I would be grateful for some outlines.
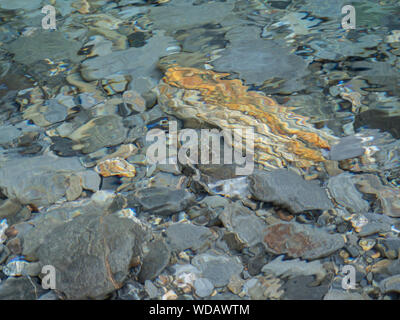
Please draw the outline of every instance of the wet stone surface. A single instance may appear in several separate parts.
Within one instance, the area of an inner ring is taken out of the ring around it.
[[[333,235],[326,232],[315,227],[296,223],[277,223],[266,228],[263,241],[267,250],[269,250],[276,254],[286,254],[290,257],[295,258],[302,257],[300,258],[312,260],[320,258],[331,254],[344,246],[344,240],[341,235],[333,234]]]
[[[331,208],[332,205],[324,189],[320,187],[317,182],[307,181],[303,179],[293,171],[285,170],[274,170],[276,171],[266,172],[258,171],[249,176],[249,184],[250,190],[254,198],[261,201],[270,202],[287,208],[294,213],[297,213],[308,210],[325,210]]]

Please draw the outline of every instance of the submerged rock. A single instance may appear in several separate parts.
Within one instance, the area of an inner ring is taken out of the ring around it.
[[[36,280],[28,277],[8,277],[5,281],[0,283],[0,300],[35,300],[39,298],[39,297],[44,291]]]
[[[234,1],[230,0],[223,2],[207,2],[198,4],[193,0],[175,0],[164,5],[151,8],[149,16],[152,21],[155,28],[170,31],[184,30],[196,26],[203,25],[209,23],[217,23],[226,19],[226,17],[230,15],[234,7]]]
[[[215,287],[221,287],[226,286],[229,282],[230,278],[234,275],[238,275],[243,269],[242,265],[237,258],[231,257],[221,254],[215,253],[210,251],[199,255],[195,256],[192,261],[192,265],[199,269],[203,278],[207,278],[212,282]]]
[[[172,67],[168,69],[158,88],[158,102],[164,111],[186,121],[202,125],[206,124],[223,129],[236,129],[237,134],[242,138],[253,133],[247,129],[252,126],[254,133],[254,153],[249,143],[245,146],[232,138],[232,132],[223,130],[221,134],[228,143],[238,150],[246,149],[246,160],[259,163],[267,168],[273,169],[286,167],[291,164],[297,167],[307,168],[313,165],[319,166],[325,159],[322,154],[321,149],[329,149],[329,145],[337,139],[321,130],[317,130],[307,123],[307,118],[294,113],[289,108],[279,105],[272,99],[259,92],[252,91],[239,80],[223,80],[228,74],[193,68]],[[251,173],[251,168],[247,171],[241,168],[244,175]]]
[[[56,287],[70,299],[94,298],[103,297],[107,294],[121,287],[127,275],[132,262],[142,256],[142,247],[148,236],[146,227],[138,220],[123,218],[115,214],[98,214],[88,213],[77,217],[53,229],[48,235],[44,243],[37,249],[37,256],[42,265],[53,265],[56,270]]]
[[[145,282],[147,280],[152,280],[158,276],[164,269],[168,265],[170,258],[170,251],[164,240],[162,238],[158,238],[153,241],[148,243],[145,248],[148,253],[144,256],[140,272],[138,278],[141,282]]]
[[[62,60],[67,59],[76,62],[78,62],[84,58],[78,55],[78,52],[81,46],[80,42],[76,40],[70,40],[65,38],[63,33],[58,31],[50,32],[46,30],[39,30],[31,36],[20,36],[14,41],[7,45],[7,49],[14,54],[15,61],[23,64],[32,65],[41,60],[47,59]]]
[[[250,191],[255,199],[266,202],[271,202],[277,205],[287,208],[294,213],[298,213],[308,210],[326,210],[333,207],[333,205],[329,199],[325,190],[319,186],[317,182],[305,180],[294,172],[289,170],[282,169],[269,172],[263,171],[257,171],[249,176],[249,183]]]
[[[147,188],[141,189],[131,195],[133,196],[133,201],[139,203],[143,210],[150,213],[155,214],[167,216],[176,213],[185,209],[194,202],[195,196],[191,193],[183,189],[175,189],[164,187],[151,187]]]
[[[211,231],[208,228],[187,223],[175,223],[168,227],[166,231],[168,241],[172,249],[179,252],[188,249],[195,251],[211,246],[213,235]]]
[[[349,136],[341,139],[337,144],[333,145],[329,153],[329,159],[337,161],[354,158],[364,155],[365,150],[362,146],[363,139],[361,137],[353,136]]]
[[[11,199],[16,199],[22,204],[32,204],[36,206],[47,206],[56,202],[66,195],[71,201],[80,196],[82,189],[82,185],[89,181],[95,182],[86,184],[87,186],[91,185],[94,191],[98,190],[100,180],[96,173],[92,172],[97,177],[96,181],[92,180],[91,173],[87,174],[86,170],[76,158],[63,158],[47,155],[34,157],[14,159],[1,164],[0,171],[0,188],[5,195]]]
[[[315,227],[294,222],[288,223],[282,222],[268,226],[264,234],[264,244],[267,250],[275,254],[286,254],[290,257],[312,260],[327,256],[342,248],[345,244],[344,238],[339,234],[330,234],[324,230]]]
[[[278,277],[286,277],[293,278],[299,276],[306,276],[315,275],[318,280],[323,280],[327,273],[320,261],[314,261],[310,262],[302,261],[299,259],[287,260],[283,261],[283,256],[280,256],[275,259],[267,264],[262,268],[262,272],[266,274],[272,274]]]
[[[368,195],[372,195],[378,199],[381,209],[384,214],[388,216],[397,218],[400,217],[400,191],[392,186],[387,185],[383,185],[381,181],[377,176],[370,174],[365,174],[361,175],[357,175],[354,179],[360,191],[364,194]]]
[[[100,116],[89,121],[71,133],[67,137],[74,141],[75,141],[74,150],[81,150],[82,153],[90,153],[96,151],[100,148],[122,144],[127,136],[128,129],[124,127],[121,117],[114,115],[107,115],[105,116]]]
[[[225,227],[229,232],[233,232],[241,243],[246,246],[252,246],[258,243],[262,242],[263,235],[263,231],[267,226],[265,222],[255,215],[253,211],[237,203],[231,203],[225,207],[224,211],[220,214],[219,218],[222,222]]]
[[[86,60],[82,64],[82,68],[81,73],[83,78],[88,81],[91,81],[99,79],[106,79],[116,74],[131,74],[134,78],[141,77],[147,77],[150,75],[157,75],[156,70],[157,62],[160,57],[168,54],[167,48],[175,45],[176,43],[173,38],[165,36],[163,32],[157,31],[153,37],[148,40],[147,44],[142,47],[137,48],[133,47],[122,51],[115,51],[107,55],[101,56]]]
[[[282,43],[274,40],[256,39],[245,39],[241,40],[231,41],[231,45],[221,53],[222,57],[212,62],[217,71],[232,72],[237,72],[241,79],[245,80],[247,84],[251,84],[262,85],[264,81],[276,78],[284,81],[284,87],[285,91],[298,91],[304,88],[305,84],[302,78],[310,73],[307,69],[307,64],[304,59],[290,52],[291,48],[282,46]],[[241,37],[245,36],[242,33]]]
[[[330,287],[326,284],[318,286],[312,286],[312,283],[314,280],[312,276],[298,276],[298,277],[290,279],[284,284],[283,288],[285,292],[283,299],[288,300],[321,300]]]
[[[327,187],[330,193],[336,202],[351,212],[358,213],[365,213],[369,211],[369,203],[362,198],[362,194],[358,191],[355,185],[355,176],[350,173],[343,173],[336,176],[330,178],[328,182]]]

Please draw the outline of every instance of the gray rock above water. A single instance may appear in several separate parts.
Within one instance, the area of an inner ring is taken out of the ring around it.
[[[293,213],[297,213],[309,210],[325,210],[334,207],[329,199],[325,190],[319,186],[317,182],[313,181],[307,181],[292,171],[284,169],[269,171],[270,172],[257,170],[253,174],[249,176],[249,185],[250,191],[255,199],[266,202],[270,202],[288,209]]]

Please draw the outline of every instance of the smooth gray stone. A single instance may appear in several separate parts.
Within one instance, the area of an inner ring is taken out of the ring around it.
[[[194,202],[195,196],[191,193],[183,189],[174,189],[163,187],[148,187],[150,188],[139,189],[134,195],[135,200],[142,206],[143,210],[152,214],[167,216],[181,211],[185,209]]]
[[[121,217],[117,213],[109,214],[105,212],[100,214],[90,213],[78,216],[73,219],[53,229],[48,235],[37,251],[37,256],[43,265],[53,265],[56,270],[56,288],[65,294],[68,299],[103,298],[108,294],[120,288],[127,276],[132,261],[142,257],[142,248],[146,240],[149,240],[150,235],[147,228],[140,221]]]
[[[54,207],[36,214],[28,221],[14,225],[18,232],[17,238],[18,236],[23,244],[23,249],[22,254],[30,260],[38,260],[37,251],[46,241],[49,236],[56,228],[72,220],[77,213],[81,215],[92,214],[96,214],[100,215],[105,212],[107,212],[112,200],[107,198],[101,199],[99,194],[103,192],[98,192],[93,195],[91,199],[86,199],[81,201],[69,202],[63,204],[62,206]]]
[[[169,249],[165,243],[164,239],[158,239],[147,244],[148,251],[150,252],[144,257],[140,272],[138,278],[143,284],[147,280],[152,280],[156,278],[165,268],[168,264],[170,259],[170,253]]]
[[[320,261],[318,260],[310,262],[299,260],[301,259],[294,259],[282,261],[284,256],[278,256],[277,258],[267,264],[262,268],[262,272],[267,275],[272,274],[275,276],[284,278],[286,277],[293,278],[299,276],[306,276],[315,275],[319,279],[323,279],[326,275],[326,271]]]
[[[236,258],[225,255],[219,254],[210,251],[196,256],[192,260],[192,265],[200,270],[203,278],[207,278],[213,283],[214,287],[221,287],[226,286],[229,282],[231,277],[236,274],[237,276],[243,269],[243,265]]]
[[[40,29],[31,36],[21,36],[11,43],[7,44],[7,49],[15,54],[14,58],[17,62],[28,65],[33,65],[40,60],[48,59],[57,60],[64,60],[68,59],[74,62],[78,62],[84,59],[84,56],[79,56],[78,52],[82,44],[77,40],[66,39],[61,31],[48,32],[50,31]]]
[[[47,155],[32,157],[24,157],[10,160],[0,164],[0,189],[8,198],[13,200],[17,199],[22,204],[32,204],[38,207],[51,205],[61,199],[66,193],[70,185],[70,177],[73,175],[79,175],[84,173],[87,169],[83,167],[78,158],[64,158]],[[91,188],[95,187],[95,183],[92,179]]]
[[[205,278],[199,278],[194,281],[194,285],[195,291],[198,296],[202,298],[207,297],[211,295],[214,289],[214,287],[211,281]]]
[[[0,300],[36,300],[44,291],[35,279],[30,279],[26,277],[9,277],[4,281],[0,283]]]
[[[158,297],[159,295],[159,291],[157,287],[149,280],[146,280],[144,286],[145,284],[145,289],[147,293],[148,294],[150,299],[154,299]]]
[[[344,160],[354,158],[361,156],[365,153],[365,149],[362,146],[362,139],[354,136],[350,136],[340,139],[338,144],[332,146],[329,152],[329,159],[336,161]]]
[[[83,78],[88,81],[108,78],[116,74],[132,74],[133,77],[147,77],[152,75],[156,75],[156,66],[159,58],[168,54],[167,48],[174,46],[176,46],[176,41],[171,37],[164,36],[164,31],[157,31],[153,37],[148,40],[145,46],[137,48],[133,47],[122,51],[115,51],[110,54],[89,59],[83,62],[81,72]]]
[[[13,140],[20,136],[22,133],[22,131],[18,130],[16,127],[9,125],[5,126],[0,126],[0,145],[9,143]]]
[[[225,207],[224,211],[219,215],[219,219],[220,219],[227,230],[236,234],[240,240],[242,242],[248,246],[252,246],[258,243],[262,242],[263,232],[267,225],[264,221],[255,215],[253,211],[236,202],[235,203],[231,203]]]
[[[118,145],[124,142],[127,136],[128,129],[123,126],[122,118],[116,115],[108,115],[104,116],[100,116],[92,119],[67,136],[76,143],[74,150],[80,149],[83,154],[91,153],[101,148]]]
[[[309,285],[315,280],[312,276],[300,276],[295,278],[289,279],[282,287],[285,291],[283,298],[285,300],[322,300],[323,297],[327,292],[330,286],[326,284],[325,285],[313,286]]]
[[[256,170],[253,174],[249,176],[249,185],[250,191],[255,199],[266,202],[270,202],[288,209],[293,213],[297,213],[309,210],[326,210],[334,207],[329,199],[325,190],[319,186],[316,181],[307,181],[293,171],[282,169],[267,171]]]
[[[344,207],[348,210],[355,213],[365,213],[369,211],[369,203],[362,198],[362,193],[359,192],[355,186],[355,182],[352,179],[354,175],[346,172],[330,178],[328,182],[327,187],[330,193],[337,203],[338,203]]]
[[[366,225],[362,226],[360,231],[358,232],[358,236],[363,237],[371,235],[378,233],[386,233],[391,231],[392,226],[395,222],[396,220],[389,217],[385,215],[374,213],[364,213],[366,214],[362,214],[367,218],[368,222]]]
[[[205,247],[211,245],[212,233],[208,228],[187,223],[176,223],[169,226],[166,231],[168,241],[172,250],[181,251],[188,249],[197,250]]]

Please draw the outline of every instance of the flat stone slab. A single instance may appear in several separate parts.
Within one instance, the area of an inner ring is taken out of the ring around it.
[[[29,204],[37,206],[48,206],[58,201],[66,195],[75,193],[76,199],[80,194],[83,187],[90,188],[95,188],[91,191],[97,191],[100,184],[100,177],[94,172],[83,167],[78,158],[64,158],[47,155],[33,157],[27,157],[10,160],[0,164],[0,189],[8,198],[13,200],[17,199],[21,204]]]
[[[175,189],[164,187],[150,187],[148,188],[140,189],[131,196],[133,202],[137,202],[141,206],[143,211],[158,215],[167,216],[181,211],[187,208],[190,204],[194,202],[195,196],[191,193],[183,189]]]
[[[267,250],[268,251],[275,254],[285,254],[290,257],[295,258],[300,258],[310,260],[321,258],[329,255],[340,249],[345,245],[344,238],[339,234],[330,234],[322,229],[317,228],[313,226],[292,222],[290,223],[282,222],[268,226],[264,234],[263,242]]]
[[[337,203],[341,205],[351,212],[359,213],[363,213],[368,212],[369,208],[369,203],[362,198],[362,194],[357,189],[355,184],[354,175],[350,173],[343,173],[336,176],[330,178],[328,182],[327,187],[330,193]]]
[[[191,249],[195,251],[208,245],[211,245],[212,233],[208,228],[187,223],[175,223],[168,227],[166,231],[168,241],[172,250],[180,251],[188,249]]]
[[[238,274],[243,271],[243,266],[240,262],[236,256],[236,258],[225,255],[212,252],[208,252],[195,256],[192,261],[192,265],[200,270],[203,278],[209,279],[215,287],[222,287],[228,284],[230,279],[233,275]]]
[[[294,172],[286,169],[277,169],[279,170],[267,171],[256,170],[253,174],[248,177],[250,191],[254,198],[261,201],[274,203],[276,205],[284,207],[294,213],[297,213],[309,210],[326,210],[332,208],[333,204],[329,199],[325,190],[314,181],[307,181]]]
[[[108,294],[122,287],[133,261],[141,261],[142,247],[147,237],[148,230],[140,221],[122,217],[116,213],[110,214],[87,214],[79,216],[70,221],[55,228],[48,236],[46,240],[37,251],[38,260],[44,265],[51,265],[55,267],[56,273],[56,288],[65,294],[68,299],[104,298]]]
[[[365,149],[361,146],[363,141],[360,137],[353,136],[349,136],[343,138],[336,144],[332,146],[329,155],[329,160],[339,161],[354,158],[361,156],[365,153]]]
[[[240,242],[244,243],[247,246],[253,246],[262,241],[263,231],[267,226],[265,222],[254,214],[255,213],[246,207],[235,202],[230,204],[225,207],[224,211],[220,214],[219,218],[227,230],[236,234]]]

